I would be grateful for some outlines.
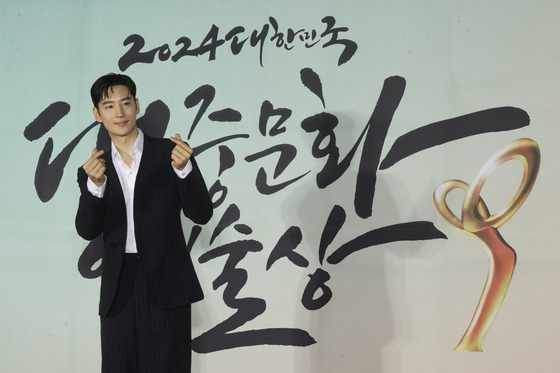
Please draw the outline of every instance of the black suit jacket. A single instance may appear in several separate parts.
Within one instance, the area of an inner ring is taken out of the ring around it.
[[[180,214],[182,209],[185,216],[198,224],[205,224],[211,218],[213,211],[212,203],[202,176],[194,158],[190,158],[194,168],[185,179],[181,179],[175,174],[171,164],[171,152],[175,145],[172,141],[165,139],[155,139],[145,134],[143,151],[135,184],[134,199],[134,218],[137,247],[147,278],[150,291],[162,309],[171,309],[189,304],[203,299],[203,293],[187,248],[181,224]],[[106,162],[107,183],[103,198],[94,197],[87,189],[87,175],[81,166],[78,170],[78,182],[81,193],[75,223],[78,234],[86,240],[91,240],[103,234],[102,272],[99,311],[100,316],[106,316],[113,302],[116,292],[125,248],[127,227],[125,202],[123,192],[111,158],[111,152],[107,151],[103,156]]]

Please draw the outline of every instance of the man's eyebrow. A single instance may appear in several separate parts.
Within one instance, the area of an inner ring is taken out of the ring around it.
[[[116,101],[114,100],[106,100],[101,103],[103,105],[113,103]],[[127,101],[132,100],[132,97],[130,96],[128,96],[126,97],[119,101]]]

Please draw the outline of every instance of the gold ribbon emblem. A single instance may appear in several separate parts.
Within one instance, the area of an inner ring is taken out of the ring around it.
[[[513,274],[516,262],[516,254],[513,248],[507,244],[497,230],[512,217],[526,200],[536,180],[540,164],[540,152],[537,143],[530,139],[519,139],[507,145],[490,158],[483,166],[471,186],[461,180],[450,180],[439,185],[435,191],[433,197],[436,208],[443,218],[448,221],[451,225],[483,243],[489,258],[489,267],[487,279],[478,304],[471,322],[455,351],[482,351],[482,342],[498,313],[508,290]],[[501,164],[514,159],[518,160],[522,163],[524,172],[522,181],[516,193],[507,206],[496,214],[491,215],[480,194],[487,179]],[[466,193],[462,207],[461,220],[450,210],[446,202],[447,193],[457,188],[463,189]]]

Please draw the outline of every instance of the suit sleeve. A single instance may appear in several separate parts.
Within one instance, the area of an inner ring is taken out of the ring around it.
[[[106,208],[106,204],[104,198],[95,197],[87,188],[87,178],[89,178],[81,166],[78,170],[78,183],[80,190],[80,195],[78,208],[75,221],[76,230],[81,237],[87,240],[92,240],[99,236],[103,231],[103,226]]]
[[[178,185],[179,196],[182,210],[185,216],[197,224],[206,224],[212,216],[213,212],[213,205],[201,172],[193,156],[191,160],[194,169],[187,175],[185,179],[176,178]]]

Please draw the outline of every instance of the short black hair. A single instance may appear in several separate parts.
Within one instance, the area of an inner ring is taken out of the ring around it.
[[[97,79],[91,88],[90,92],[92,101],[95,107],[99,110],[99,102],[104,98],[108,96],[109,88],[110,90],[113,86],[122,85],[127,87],[130,93],[133,97],[133,99],[136,99],[136,86],[133,80],[129,76],[122,74],[109,73]]]

